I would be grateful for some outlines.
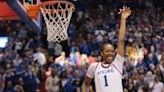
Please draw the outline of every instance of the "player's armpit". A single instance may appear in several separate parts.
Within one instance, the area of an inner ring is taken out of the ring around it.
[[[82,92],[87,92],[89,85],[92,79],[93,78],[88,78],[90,77],[86,76],[83,82],[82,87]]]
[[[120,72],[121,75],[123,71],[123,66],[125,59],[124,57],[119,54],[116,54],[116,56],[113,63],[114,67]]]

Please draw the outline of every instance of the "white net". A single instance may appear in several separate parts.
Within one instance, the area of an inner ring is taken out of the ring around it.
[[[59,2],[53,1],[54,3],[44,5],[43,4],[40,8],[44,18],[46,24],[47,30],[47,39],[50,43],[51,41],[54,42],[60,42],[64,40],[68,39],[67,29],[72,15],[72,11],[73,12],[75,8],[70,3],[65,1],[61,1]]]

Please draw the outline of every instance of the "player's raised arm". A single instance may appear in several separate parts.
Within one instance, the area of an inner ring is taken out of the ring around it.
[[[122,56],[124,56],[124,43],[126,32],[126,19],[127,19],[130,14],[131,16],[131,11],[129,7],[124,6],[122,10],[121,8],[119,13],[121,14],[121,21],[119,34],[118,41],[118,49],[117,53]]]

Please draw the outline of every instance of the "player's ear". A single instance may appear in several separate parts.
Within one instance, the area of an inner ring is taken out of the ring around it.
[[[103,56],[103,52],[101,51],[100,50],[100,55]]]

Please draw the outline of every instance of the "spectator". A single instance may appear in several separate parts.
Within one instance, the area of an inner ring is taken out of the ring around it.
[[[68,83],[69,79],[68,81],[66,71],[65,71],[61,72],[61,74],[60,79],[61,77],[60,84],[60,92],[68,92],[66,87]]]
[[[3,92],[5,86],[4,81],[1,74],[0,75],[0,92]]]
[[[62,52],[60,56],[55,59],[55,63],[61,65],[59,66],[64,67],[64,64],[67,64],[68,62],[66,59],[66,55],[65,54],[67,53],[63,52]]]
[[[151,71],[148,71],[144,80],[145,80],[146,83],[149,84],[154,81],[155,77],[155,75],[153,75]]]
[[[17,54],[15,59],[13,60],[14,66],[18,66],[21,62],[22,64],[22,57],[18,54]]]
[[[43,52],[42,51],[42,47],[39,46],[37,49],[37,52],[32,56],[34,57],[34,61],[35,61],[41,65],[42,67],[46,62],[46,58]]]
[[[25,87],[25,84],[23,78],[19,78],[18,83],[21,88],[22,86],[21,90],[22,88],[24,91]]]
[[[14,92],[14,89],[12,81],[8,81],[6,84],[7,84],[5,87],[4,92]]]
[[[21,39],[17,39],[14,44],[15,46],[15,51],[19,54],[23,53],[22,52],[23,46],[23,42],[19,40]]]
[[[136,90],[136,91],[140,92],[144,92],[148,90],[148,85],[144,80],[144,75],[140,75],[139,79],[137,80],[135,85],[134,86]]]
[[[150,83],[149,87],[152,91],[153,92],[162,92],[164,89],[164,84],[160,81],[158,77],[157,78],[156,76],[154,81]]]
[[[23,87],[19,85],[16,85],[14,88],[14,92],[24,92]]]
[[[59,92],[59,81],[60,81],[58,76],[57,75],[57,71],[58,71],[56,66],[54,65],[56,64],[52,64],[50,65],[51,69],[51,75],[47,77],[49,78],[46,79],[45,85],[46,91],[49,92]]]
[[[26,72],[25,73],[25,90],[28,92],[36,92],[34,91],[38,90],[39,82],[38,76],[37,78],[35,71],[34,73],[34,68],[30,65],[28,65],[28,68]]]

